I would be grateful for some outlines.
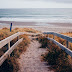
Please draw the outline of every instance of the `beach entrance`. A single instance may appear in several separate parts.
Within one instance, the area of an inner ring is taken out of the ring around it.
[[[68,50],[69,44],[69,42],[72,42],[72,37],[70,37],[60,34],[52,32],[37,33],[33,33],[23,32],[18,32],[4,39],[0,42],[0,50],[4,45],[8,44],[8,50],[4,53],[5,54],[1,56],[0,59],[0,67],[2,65],[5,60],[9,57],[10,57],[10,55],[19,43],[22,42],[23,38],[19,39],[21,38],[19,36],[24,34],[28,34],[29,38],[31,41],[28,47],[27,48],[26,52],[23,52],[18,59],[19,64],[19,68],[20,67],[18,72],[53,72],[55,71],[49,68],[52,66],[48,65],[48,63],[42,60],[42,55],[43,55],[47,52],[48,54],[48,52],[47,48],[39,48],[41,47],[41,43],[38,43],[40,42],[36,39],[38,39],[37,36],[41,35],[39,36],[43,36],[46,37],[46,38],[46,39],[51,41],[61,48],[63,50],[69,55],[72,57],[72,52],[69,48]],[[55,36],[61,37],[62,38],[66,40],[66,47],[61,44],[55,40]],[[14,39],[15,38],[17,37],[17,41],[11,48],[10,44],[10,41]],[[49,34],[53,35],[53,39],[51,38],[50,37],[49,39]],[[47,38],[46,36],[47,33],[48,36]]]

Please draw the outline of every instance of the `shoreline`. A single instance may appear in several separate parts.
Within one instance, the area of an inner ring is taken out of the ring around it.
[[[23,22],[11,21],[0,21],[0,23],[3,23],[11,25],[9,24],[13,23],[13,25],[17,25],[22,26],[20,25],[25,26],[42,26],[37,23],[43,24],[41,23],[49,24],[51,26],[60,26],[67,27],[71,27],[72,25],[72,23],[67,23],[55,22]]]
[[[63,32],[72,32],[72,23],[55,23],[41,22],[21,22],[9,21],[0,21],[0,23],[5,23],[5,25],[0,24],[0,28],[4,28],[5,27],[10,28],[10,23],[12,22],[13,24],[13,28],[12,26],[13,30],[15,28],[32,28],[42,32],[59,32],[57,33],[61,32],[65,33]],[[41,25],[41,24],[45,24],[46,25]],[[38,23],[39,23],[39,24],[38,25]],[[6,24],[7,24],[7,25],[6,26]]]

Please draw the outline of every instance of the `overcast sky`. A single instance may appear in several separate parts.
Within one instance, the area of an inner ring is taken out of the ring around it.
[[[0,8],[72,8],[72,0],[0,0]]]

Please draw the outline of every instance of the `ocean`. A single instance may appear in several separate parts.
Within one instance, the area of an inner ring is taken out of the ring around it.
[[[10,21],[23,22],[54,22],[67,23],[72,23],[72,8],[31,8],[33,9],[29,8],[24,8],[26,9],[0,9],[0,21]]]

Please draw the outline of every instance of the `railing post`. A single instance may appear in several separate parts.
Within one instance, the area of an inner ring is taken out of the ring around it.
[[[66,46],[68,49],[69,45],[69,42],[67,40],[66,42]]]
[[[19,40],[19,36],[17,36],[17,42]]]
[[[10,48],[10,41],[8,44],[8,51]],[[10,55],[9,56],[10,58]]]
[[[18,33],[17,40],[18,42],[19,38],[19,32],[16,33]]]

